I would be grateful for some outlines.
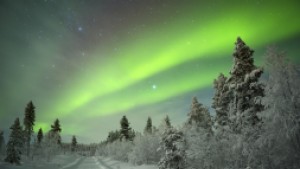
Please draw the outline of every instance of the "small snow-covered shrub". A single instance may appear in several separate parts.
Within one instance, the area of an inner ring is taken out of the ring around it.
[[[129,160],[131,163],[140,165],[143,164],[153,164],[158,162],[162,155],[161,151],[158,151],[159,146],[160,138],[157,134],[147,134],[145,135],[140,135],[135,137],[134,142],[134,146],[133,150],[129,155]]]
[[[119,141],[119,140],[112,143],[108,144],[107,143],[106,149],[107,147],[107,154],[108,156],[113,158],[113,159],[122,161],[127,162],[129,161],[128,158],[129,153],[132,151],[133,147],[133,142],[131,141]]]

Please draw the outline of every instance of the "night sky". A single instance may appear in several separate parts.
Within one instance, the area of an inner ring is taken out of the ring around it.
[[[255,60],[258,65],[262,65],[262,57],[268,46],[275,45],[281,50],[285,51],[292,60],[299,64],[300,24],[300,1],[279,1],[241,0],[235,1],[213,0],[209,1],[193,0],[68,0],[0,0],[0,7],[0,95],[0,128],[7,132],[16,117],[23,119],[24,110],[27,103],[32,100],[36,107],[36,130],[40,127],[47,131],[56,118],[60,119],[64,136],[77,135],[79,142],[98,142],[106,138],[108,131],[118,129],[120,120],[123,115],[127,116],[133,128],[138,131],[143,131],[148,116],[153,117],[153,123],[157,126],[165,115],[169,115],[173,124],[178,125],[184,121],[188,112],[192,97],[197,96],[201,102],[209,108],[213,94],[212,83],[221,71],[227,75],[232,65],[232,55],[236,38],[240,36],[249,46],[255,50]]]

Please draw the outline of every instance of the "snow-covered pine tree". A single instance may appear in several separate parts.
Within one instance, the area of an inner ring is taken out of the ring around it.
[[[75,152],[76,150],[77,144],[77,140],[75,134],[73,137],[72,135],[71,148],[71,152]]]
[[[130,129],[129,124],[128,120],[126,116],[123,116],[120,122],[121,128],[120,132],[121,136],[121,139],[129,140],[130,138],[130,133],[129,135],[131,128]]]
[[[59,119],[56,119],[54,122],[53,126],[52,124],[51,127],[50,136],[54,136],[54,134],[57,142],[57,144],[61,144],[61,138],[60,133],[62,130],[60,124]]]
[[[0,156],[4,154],[5,148],[5,144],[4,133],[1,129],[0,132]]]
[[[164,119],[164,123],[167,128],[170,128],[171,126],[171,124],[170,119],[168,115],[166,115],[166,117]]]
[[[163,156],[158,165],[160,169],[185,169],[186,167],[186,158],[185,147],[186,145],[185,140],[183,136],[183,133],[179,131],[172,127],[166,129],[162,137],[162,139],[160,149],[164,150],[165,152],[164,156]]]
[[[213,98],[212,106],[215,110],[216,114],[214,121],[213,129],[214,133],[214,137],[207,139],[204,137],[198,135],[195,139],[188,139],[187,137],[187,142],[191,145],[188,151],[195,151],[199,152],[198,159],[188,163],[194,163],[194,166],[199,165],[200,162],[208,164],[213,163],[214,168],[232,168],[241,155],[238,153],[236,153],[236,144],[238,139],[239,141],[240,136],[230,130],[230,127],[232,127],[229,113],[230,107],[230,103],[233,104],[233,99],[232,90],[230,90],[230,84],[227,77],[223,74],[221,72],[217,79],[214,80],[213,85],[214,83],[215,94]],[[192,137],[191,132],[187,132],[186,136]],[[211,154],[209,159],[206,153]],[[193,148],[196,144],[199,148]],[[200,154],[204,157],[199,157]]]
[[[229,108],[230,99],[229,98],[229,89],[227,83],[226,85],[227,77],[223,74],[221,73],[218,77],[218,78],[214,80],[215,95],[214,95],[212,104],[212,108],[214,108],[216,112],[215,123],[214,125],[216,129],[221,129],[219,128],[225,129],[223,128],[228,128],[229,122],[228,114]]]
[[[247,46],[242,39],[238,37],[237,39],[234,55],[233,53],[234,61],[233,67],[230,72],[230,76],[226,82],[229,86],[229,92],[231,93],[231,97],[229,97],[231,103],[230,110],[230,118],[233,124],[232,129],[237,132],[241,132],[241,129],[247,126],[251,126],[255,125],[260,121],[257,115],[258,112],[262,111],[264,107],[261,102],[261,100],[264,95],[264,85],[258,82],[260,77],[263,72],[262,68],[258,68],[258,67],[254,65],[253,53],[254,51]]]
[[[44,156],[43,151],[43,146],[45,146],[43,139],[44,141],[44,135],[41,127],[38,131],[36,138],[34,140],[33,145],[32,160],[34,157],[39,159],[40,158],[44,157],[43,154]]]
[[[37,138],[37,143],[40,144],[42,142],[43,138],[44,137],[42,128],[41,127],[38,131]]]
[[[147,134],[152,134],[152,121],[151,117],[148,117],[145,129],[144,128],[144,132],[145,136]]]
[[[156,133],[157,131],[160,135],[164,135],[162,134],[166,131],[165,130],[172,127],[171,121],[168,115],[166,115],[162,120],[157,129],[156,128]]]
[[[56,119],[51,127],[50,131],[46,134],[45,134],[43,146],[44,146],[43,153],[45,154],[47,161],[50,161],[54,155],[56,155],[61,149],[62,144],[61,139],[60,132],[62,131],[60,123],[58,119]]]
[[[62,130],[60,124],[59,119],[57,119],[55,120],[53,125],[51,125],[51,131],[55,132],[59,132],[59,134]]]
[[[8,143],[7,144],[6,155],[5,161],[13,164],[14,163],[18,165],[20,164],[21,156],[21,150],[23,147],[23,141],[24,141],[23,137],[24,137],[22,128],[20,124],[19,118],[16,118],[15,122],[14,123],[11,127],[11,131]]]
[[[212,123],[209,111],[200,103],[198,101],[196,97],[193,97],[191,106],[187,121],[184,126],[181,130],[184,134],[184,138],[187,144],[186,148],[186,152],[187,156],[186,161],[188,168],[209,168],[210,165],[207,163],[209,159],[210,146],[209,145],[212,133],[211,127]]]
[[[187,115],[189,116],[187,121],[187,125],[195,125],[199,127],[206,128],[204,129],[209,129],[211,126],[211,118],[208,109],[204,107],[201,103],[199,103],[196,97],[193,97],[192,99],[191,110],[189,114]]]
[[[29,158],[30,152],[30,145],[31,137],[34,131],[33,130],[34,125],[35,121],[35,106],[34,106],[32,101],[30,101],[27,105],[25,109],[25,114],[23,124],[24,122],[24,133],[26,149],[26,153]]]
[[[45,150],[44,150],[48,161],[50,161],[52,157],[58,153],[61,149],[62,144],[61,139],[60,132],[62,131],[59,119],[56,119],[51,127],[50,131],[45,135],[44,142],[45,146]]]

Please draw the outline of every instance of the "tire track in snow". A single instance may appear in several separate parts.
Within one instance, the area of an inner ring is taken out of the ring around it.
[[[73,169],[78,167],[85,159],[86,158],[81,158],[83,157],[76,159],[75,161],[70,163],[66,165],[59,169]]]
[[[96,164],[99,168],[100,169],[106,169],[105,166],[104,166],[101,164],[100,163],[96,157],[93,157],[94,160]]]
[[[97,160],[100,165],[104,167],[103,169],[115,169],[113,168],[112,167],[108,165],[103,161],[99,158],[94,157],[95,159],[96,160]]]

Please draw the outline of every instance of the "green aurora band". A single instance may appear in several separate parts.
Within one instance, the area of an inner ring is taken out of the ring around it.
[[[240,36],[245,39],[250,46],[259,47],[296,35],[300,32],[300,25],[295,16],[298,10],[295,4],[290,4],[287,8],[283,15],[275,15],[279,11],[283,10],[280,4],[275,4],[267,10],[258,11],[255,6],[251,6],[246,9],[239,9],[221,12],[219,18],[212,18],[207,21],[199,21],[199,24],[186,25],[186,15],[167,27],[161,27],[157,25],[131,39],[128,39],[118,47],[120,52],[115,54],[113,53],[106,55],[119,59],[112,59],[103,66],[92,71],[100,78],[93,77],[81,78],[85,75],[75,75],[79,78],[72,82],[72,87],[68,89],[58,98],[63,98],[57,102],[57,110],[50,111],[63,115],[67,115],[79,108],[86,105],[94,99],[100,97],[109,98],[101,108],[101,113],[98,111],[89,114],[99,116],[130,109],[134,105],[142,105],[159,102],[166,99],[197,89],[206,87],[212,85],[212,81],[222,69],[219,65],[209,70],[209,73],[201,76],[201,72],[192,72],[196,74],[191,76],[191,72],[187,72],[187,76],[182,76],[179,83],[176,79],[168,79],[164,81],[160,87],[160,93],[150,93],[147,91],[140,93],[135,93],[134,97],[130,96],[134,90],[129,87],[158,73],[166,70],[193,59],[218,56],[223,52],[229,56],[233,48],[233,43],[236,37]],[[128,90],[123,98],[113,97],[109,96],[122,90]],[[198,73],[201,77],[201,81],[194,78]],[[99,55],[100,51],[95,50],[92,55]],[[91,61],[91,65],[99,63],[96,61]],[[258,12],[253,16],[253,10]],[[156,32],[150,31],[160,29]],[[61,107],[59,103],[64,103]],[[115,103],[119,104],[115,108]]]
[[[42,128],[49,129],[49,118],[54,120],[58,116],[62,118],[78,115],[83,112],[90,117],[106,116],[115,113],[124,112],[139,106],[154,104],[185,93],[212,86],[212,81],[220,72],[228,73],[228,65],[216,62],[208,71],[206,66],[193,72],[193,69],[181,71],[180,75],[175,75],[170,71],[186,63],[202,60],[206,63],[209,61],[213,62],[221,57],[227,57],[230,63],[236,37],[241,36],[252,49],[263,48],[273,43],[280,42],[300,34],[300,23],[298,18],[300,14],[297,1],[281,2],[262,2],[258,5],[249,3],[240,4],[236,0],[236,5],[223,7],[223,3],[213,9],[201,9],[197,6],[183,7],[186,14],[177,14],[169,19],[169,23],[155,23],[132,36],[122,35],[121,40],[117,43],[101,46],[94,45],[88,52],[92,59],[81,65],[88,67],[89,69],[71,73],[60,90],[47,93],[50,98],[48,102],[36,102],[44,116],[39,117],[35,129]],[[43,74],[47,74],[46,63],[60,62],[59,57],[51,57],[62,55],[61,47],[66,45],[57,38],[41,44],[37,41],[31,41],[31,48],[34,54],[46,56],[47,59],[38,60],[38,72],[32,72],[29,79],[24,77],[21,81],[34,82],[37,86],[41,83]],[[63,30],[60,25],[50,19],[44,24],[52,31],[59,32]],[[156,91],[149,88],[145,88],[145,84],[149,81],[160,81]],[[62,31],[70,43],[76,41],[70,32]],[[28,84],[29,92],[35,93],[35,86]],[[65,132],[72,133],[76,128],[69,127]],[[75,64],[70,59],[70,65]],[[96,108],[95,101],[99,102]],[[159,76],[161,72],[165,76]]]

